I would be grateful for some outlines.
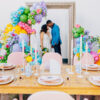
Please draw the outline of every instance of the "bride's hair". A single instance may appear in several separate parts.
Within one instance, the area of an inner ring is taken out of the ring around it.
[[[48,31],[47,26],[45,23],[43,26],[42,24],[41,31],[39,32],[43,32],[47,33],[47,29]]]

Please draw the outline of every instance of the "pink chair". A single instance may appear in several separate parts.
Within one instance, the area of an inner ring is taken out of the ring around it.
[[[38,92],[32,95],[27,99],[29,100],[74,100],[71,96],[63,92],[53,91],[41,91],[43,92]]]
[[[23,58],[24,55],[26,55],[22,52],[15,52],[11,53],[8,57],[7,63],[9,64],[16,65],[23,65],[23,60],[25,65],[26,63]],[[23,94],[19,94],[19,100],[23,100]]]
[[[23,61],[24,60],[23,57],[24,55],[23,52],[14,52],[12,53],[8,56],[8,59],[7,62],[8,64],[12,64],[12,65],[23,65]],[[24,62],[25,62],[25,61]],[[26,64],[26,63],[25,63]]]
[[[60,54],[51,52],[50,53],[46,53],[43,57],[42,59],[42,63],[44,66],[46,62],[48,65],[49,65],[50,60],[53,59],[59,62],[60,65],[62,65],[62,56]],[[49,69],[49,66],[45,66],[47,67],[44,69]]]

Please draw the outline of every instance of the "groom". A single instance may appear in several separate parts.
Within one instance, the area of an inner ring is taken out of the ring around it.
[[[50,20],[48,20],[46,24],[47,24],[47,27],[48,25],[51,29],[52,38],[51,45],[52,43],[52,47],[54,47],[55,52],[56,52],[60,54],[61,54],[61,43],[62,43],[60,35],[60,31],[59,26],[54,23]]]

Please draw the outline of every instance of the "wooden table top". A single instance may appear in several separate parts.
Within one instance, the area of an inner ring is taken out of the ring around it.
[[[61,91],[65,92],[69,94],[76,95],[100,95],[100,87],[92,85],[87,79],[88,76],[91,75],[100,75],[100,71],[89,71],[89,75],[85,76],[85,74],[83,78],[79,78],[78,79],[77,74],[69,75],[67,74],[66,69],[67,68],[71,67],[68,65],[63,65],[62,68],[63,69],[62,72],[62,76],[64,79],[64,84],[63,84],[59,86],[43,86],[37,83],[37,78],[33,76],[32,76],[29,78],[24,76],[23,79],[16,78],[18,79],[16,80],[11,83],[4,85],[0,85],[0,93],[5,94],[30,94],[40,91],[46,91],[50,90]],[[67,80],[67,78],[65,77],[69,76],[69,80]],[[74,69],[74,66],[73,67]]]

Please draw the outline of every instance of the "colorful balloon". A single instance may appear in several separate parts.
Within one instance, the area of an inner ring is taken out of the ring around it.
[[[24,13],[24,14],[28,15],[30,13],[30,9],[29,8],[25,8]]]
[[[28,16],[24,14],[20,16],[20,21],[24,22],[25,24],[28,20]]]
[[[84,28],[79,25],[76,25],[72,30],[72,31],[74,38],[76,38],[81,37],[79,36],[86,34],[84,32]]]

